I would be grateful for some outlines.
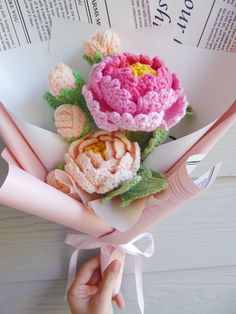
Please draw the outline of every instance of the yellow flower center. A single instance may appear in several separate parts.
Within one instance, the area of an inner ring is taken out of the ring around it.
[[[83,149],[85,150],[83,151],[91,151],[89,150],[94,151],[92,152],[99,154],[105,161],[105,153],[106,147],[104,142],[100,141],[97,143],[96,143],[89,145]]]
[[[153,69],[150,65],[139,63],[141,62],[137,62],[131,65],[130,66],[131,71],[134,76],[136,76],[140,77],[147,74],[151,74],[155,76],[157,75],[157,71]]]

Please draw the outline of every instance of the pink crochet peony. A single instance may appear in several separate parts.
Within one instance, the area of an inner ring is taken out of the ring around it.
[[[115,132],[99,131],[97,132],[92,132],[86,136],[74,142],[70,146],[69,151],[65,156],[66,165],[65,166],[65,170],[81,188],[89,193],[100,193],[102,194],[112,190],[133,177],[136,173],[140,166],[140,149],[138,144],[130,142],[122,132]]]
[[[88,82],[83,88],[83,93],[89,109],[98,127],[110,131],[115,131],[119,129],[123,129],[133,131],[144,131],[149,132],[154,130],[158,127],[169,129],[179,122],[186,114],[187,102],[185,97],[179,80],[175,74],[170,72],[163,62],[157,57],[152,58],[142,55],[135,55],[131,53],[125,53],[116,55],[112,57],[108,57],[99,63],[94,65],[90,74]]]

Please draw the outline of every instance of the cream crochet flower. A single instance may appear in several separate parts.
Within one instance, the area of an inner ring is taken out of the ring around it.
[[[69,151],[65,156],[65,170],[81,188],[90,193],[94,193],[94,192],[103,194],[112,190],[133,177],[136,173],[140,166],[140,150],[139,145],[135,142],[133,143],[128,140],[122,132],[115,132],[100,131],[96,132],[92,132],[85,137],[74,142],[70,146]]]

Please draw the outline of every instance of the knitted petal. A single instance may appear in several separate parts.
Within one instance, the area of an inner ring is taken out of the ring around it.
[[[168,128],[179,122],[186,112],[186,100],[181,102],[176,100],[184,97],[180,82],[176,75],[171,73],[162,60],[156,57],[152,59],[147,56],[139,55],[134,55],[130,53],[125,53],[108,57],[98,64],[93,66],[88,82],[83,89],[83,94],[86,100],[87,105],[98,127],[110,131],[115,131],[122,129],[132,131],[141,131],[150,132],[161,126]],[[178,110],[174,110],[177,101]]]
[[[117,34],[109,30],[105,30],[107,31],[100,32],[98,33],[89,40],[84,43],[84,49],[89,58],[93,58],[95,53],[99,52],[105,57],[112,54],[117,53],[120,51],[120,40]]]
[[[59,62],[51,71],[48,78],[49,86],[54,95],[59,95],[62,89],[65,88],[75,88],[76,86],[76,80],[73,74],[73,71],[67,65],[62,62]]]
[[[69,187],[64,184],[58,180],[56,179],[55,170],[50,171],[46,177],[46,183],[57,189],[66,194],[69,194],[70,192],[70,191]]]
[[[57,108],[54,114],[55,123],[57,130],[58,134],[60,134],[60,135],[68,140],[78,138],[85,135],[90,129],[90,124],[82,110],[77,106],[68,104],[66,104]]]
[[[69,152],[65,156],[65,170],[81,188],[90,193],[101,193],[103,194],[117,187],[133,177],[139,169],[140,163],[140,149],[137,143],[131,143],[122,132],[115,132],[99,131],[97,132],[92,132],[83,138],[72,143],[69,148]]]
[[[167,111],[166,109],[163,119],[163,124],[164,128],[168,129],[172,127],[179,122],[186,113],[187,105],[188,105],[185,97],[183,96],[182,96],[177,99],[177,100]]]

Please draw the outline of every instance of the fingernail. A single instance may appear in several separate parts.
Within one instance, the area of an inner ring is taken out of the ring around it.
[[[118,272],[119,271],[121,266],[121,262],[118,260],[114,260],[111,265],[111,270],[114,272]]]

